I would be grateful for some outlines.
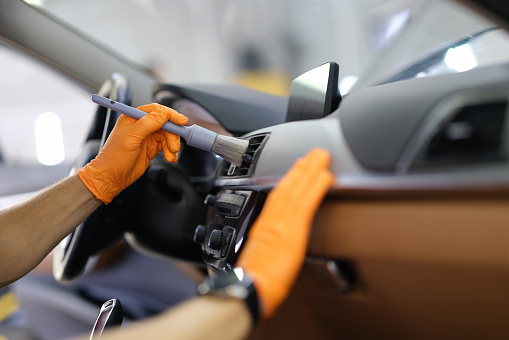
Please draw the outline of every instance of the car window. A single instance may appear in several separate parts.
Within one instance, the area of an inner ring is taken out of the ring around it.
[[[9,76],[0,83],[1,102],[0,100],[0,168],[2,175],[0,179],[0,195],[16,193],[11,191],[35,190],[67,172],[80,149],[93,115],[95,106],[91,101],[89,92],[56,71],[35,61],[31,58],[0,43],[0,74]],[[8,189],[16,187],[15,183],[19,184],[20,189]],[[43,174],[51,174],[47,179]]]
[[[384,81],[386,83],[407,79],[432,76],[451,73],[462,72],[478,67],[486,66],[509,61],[509,34],[503,30],[495,27],[484,30],[465,39],[463,39],[428,55],[420,61],[411,66],[394,76]]]

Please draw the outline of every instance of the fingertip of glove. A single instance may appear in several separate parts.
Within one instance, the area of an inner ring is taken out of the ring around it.
[[[166,120],[178,125],[186,125],[188,122],[188,118],[184,115],[180,113],[173,109],[160,105],[160,107],[156,110],[155,111],[164,115],[165,115]]]
[[[164,150],[163,154],[166,161],[169,162],[173,163],[177,162],[178,158],[178,152],[172,152],[169,150]]]
[[[314,148],[310,150],[306,156],[307,159],[311,159],[312,161],[317,162],[324,163],[328,165],[330,163],[331,157],[330,153],[328,150],[321,148]]]
[[[188,124],[188,118],[184,115],[174,110],[171,111],[173,111],[170,116],[170,119],[169,119],[171,122],[182,126]]]

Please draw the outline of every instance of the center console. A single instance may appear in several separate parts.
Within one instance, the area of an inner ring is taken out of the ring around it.
[[[208,225],[199,225],[196,229],[194,235],[194,241],[200,244],[203,252],[203,259],[210,268],[218,272],[224,272],[232,268],[243,245],[247,238],[247,231],[260,211],[267,193],[255,191],[237,190],[223,189],[215,195],[208,195],[205,201],[211,208],[211,214]]]

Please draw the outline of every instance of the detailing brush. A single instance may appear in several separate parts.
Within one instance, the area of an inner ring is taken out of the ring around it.
[[[249,141],[232,137],[220,135],[214,132],[197,125],[187,126],[182,126],[167,122],[161,129],[180,136],[185,139],[188,145],[210,152],[212,152],[235,165],[240,166],[242,163],[242,158],[248,147]],[[95,94],[91,96],[93,102],[117,112],[125,114],[136,119],[143,117],[147,113],[129,106]]]

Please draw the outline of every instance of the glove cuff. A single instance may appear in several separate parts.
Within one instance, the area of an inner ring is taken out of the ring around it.
[[[100,200],[106,205],[111,202],[115,195],[107,195],[102,192],[103,191],[98,190],[96,186],[94,185],[94,181],[89,179],[95,175],[88,173],[92,171],[90,171],[89,164],[88,164],[82,168],[78,169],[77,173],[79,177],[84,184],[95,197]]]

